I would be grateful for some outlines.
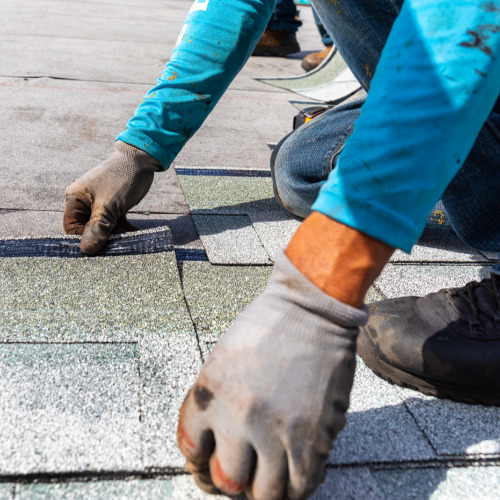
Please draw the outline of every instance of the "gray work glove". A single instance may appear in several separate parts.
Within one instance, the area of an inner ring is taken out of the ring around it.
[[[300,273],[281,251],[277,256],[272,276],[264,292],[241,314],[215,347],[182,405],[177,436],[178,444],[198,485],[207,492],[233,494],[245,491],[248,497],[255,500],[302,499],[310,495],[323,480],[325,465],[333,440],[344,425],[355,368],[355,351],[358,326],[366,321],[368,313],[340,302],[325,294]]]
[[[160,164],[153,158],[141,150],[117,140],[116,150],[110,157],[101,164],[88,172],[70,185],[66,190],[66,202],[63,221],[63,228],[66,233],[82,235],[81,242],[81,248],[84,253],[94,254],[100,251],[105,245],[112,233],[126,232],[137,229],[127,221],[125,215],[131,208],[139,203],[149,190],[153,181],[154,172],[161,169]]]

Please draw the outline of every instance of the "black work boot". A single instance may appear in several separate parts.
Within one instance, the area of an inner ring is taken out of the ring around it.
[[[254,56],[258,56],[265,55],[282,57],[283,56],[295,53],[300,52],[300,48],[295,33],[279,30],[274,30],[266,29],[254,50],[252,54]]]
[[[469,403],[479,403],[489,405],[500,405],[500,276],[494,274],[478,283],[474,281],[461,288],[444,289],[423,297],[405,297],[381,301],[369,305],[369,318],[367,324],[361,328],[358,340],[358,353],[369,367],[384,379],[397,384],[415,389],[427,394]]]

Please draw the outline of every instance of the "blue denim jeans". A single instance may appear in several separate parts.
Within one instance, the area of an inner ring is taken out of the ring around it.
[[[322,186],[333,168],[347,138],[351,133],[364,101],[360,100],[333,108],[307,123],[283,139],[272,152],[271,163],[275,195],[280,204],[295,215],[306,217]],[[498,101],[481,130],[467,159],[442,196],[442,201],[452,228],[465,243],[478,250],[500,252],[500,167],[500,107]],[[341,8],[327,0],[313,0],[314,6],[326,29],[332,34],[333,42],[364,89],[368,91],[373,73],[388,35],[402,5],[402,0],[342,0]]]
[[[322,22],[319,18],[314,8],[315,7],[311,7],[314,19],[321,37],[323,44],[327,47],[331,46],[333,43],[332,39],[328,32],[326,30]]]
[[[302,24],[300,20],[296,19],[298,12],[293,0],[277,0],[276,5],[271,18],[267,26],[267,29],[284,31],[295,33]]]

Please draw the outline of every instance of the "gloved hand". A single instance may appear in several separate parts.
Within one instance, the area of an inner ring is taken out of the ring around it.
[[[255,500],[302,499],[312,493],[323,479],[326,460],[334,438],[345,423],[344,414],[348,407],[355,366],[355,348],[358,326],[366,321],[368,313],[340,302],[324,293],[301,274],[281,251],[277,256],[272,276],[264,292],[241,314],[215,347],[181,407],[177,438],[178,444],[198,485],[207,492],[233,494],[245,491],[248,497]]]
[[[116,150],[110,157],[101,164],[88,172],[70,185],[66,190],[66,203],[64,212],[63,225],[65,233],[82,235],[81,242],[81,248],[84,253],[95,254],[103,248],[112,233],[131,231],[137,229],[127,221],[125,215],[131,208],[139,203],[149,190],[153,181],[154,173],[162,168],[154,158],[141,150],[117,140]]]

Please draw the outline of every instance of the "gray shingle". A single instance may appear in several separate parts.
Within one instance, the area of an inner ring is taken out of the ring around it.
[[[431,468],[400,470],[373,471],[372,474],[386,498],[397,498],[401,500],[419,500],[425,498],[436,500],[468,500],[472,498],[480,500],[491,500],[499,497],[500,491],[500,468],[495,466],[484,467],[473,466],[457,468]]]
[[[21,341],[40,342],[133,341],[146,335],[164,336],[172,333],[193,331],[192,323],[185,305],[180,285],[174,252],[156,254],[118,257],[101,257],[77,259],[39,258],[0,259],[0,341]]]
[[[174,500],[224,500],[230,497],[209,495],[202,492],[195,484],[191,477],[187,475],[177,475],[166,479],[148,480],[123,480],[88,482],[77,482],[54,484],[43,484],[23,485],[17,486],[18,492],[16,499],[21,500],[86,500],[90,498],[98,500],[128,500],[132,499],[143,500],[163,499]]]
[[[15,484],[9,483],[2,483],[4,484],[0,484],[0,500],[14,500],[14,496]]]
[[[224,495],[216,496],[203,493],[195,484],[190,475],[180,475],[169,478],[152,480],[128,480],[47,484],[21,485],[17,487],[18,493],[16,498],[20,500],[50,500],[48,499],[83,500],[89,498],[106,500],[145,499],[164,498],[170,500],[187,500],[230,499]],[[383,499],[377,484],[367,468],[341,468],[327,470],[324,482],[310,498],[314,500],[346,500],[356,498],[362,498],[368,500],[379,500]]]
[[[206,250],[209,261],[214,264],[270,264],[271,261],[255,231],[248,216],[234,215],[193,215],[193,219],[203,244]]]
[[[426,228],[422,236],[412,250],[411,255],[397,249],[391,258],[391,262],[410,262],[414,263],[423,262],[487,262],[488,259],[480,253],[469,247],[459,239],[457,235],[450,229],[434,228]]]
[[[289,78],[282,78],[260,79],[262,82],[281,88],[290,90],[302,96],[320,101],[331,102],[338,101],[360,90],[360,85],[348,67],[338,51],[334,48],[322,64],[313,70],[305,74]]]
[[[181,262],[180,267],[183,286],[190,311],[198,333],[202,339],[212,340],[226,331],[239,313],[252,302],[265,287],[272,271],[272,267],[264,266],[214,266],[206,262]]]
[[[375,283],[376,287],[388,298],[390,298],[413,295],[421,296],[444,288],[453,287],[461,287],[471,280],[479,281],[484,278],[489,276],[491,267],[488,264],[482,265],[404,265],[388,264]]]
[[[432,444],[433,447],[440,456],[489,456],[500,457],[500,432],[498,423],[500,422],[500,408],[465,404],[423,395],[412,390],[399,388],[399,393],[406,398],[406,405],[418,424]]]
[[[327,469],[325,480],[311,497],[311,500],[352,500],[356,499],[371,500],[383,500],[384,498],[368,468],[360,467],[361,468],[340,467],[342,468]]]
[[[247,214],[254,211],[275,211],[279,208],[274,198],[271,178],[263,177],[208,176],[198,175],[179,175],[178,179],[192,213],[197,214]]]
[[[301,223],[301,221],[294,217],[284,210],[269,212],[252,212],[249,216],[255,230],[270,258],[274,261],[275,254],[278,250],[286,247],[295,232]]]
[[[139,345],[140,372],[141,378],[141,412],[142,418],[141,429],[142,447],[145,468],[170,467],[183,467],[185,462],[176,444],[176,437],[179,409],[188,391],[193,384],[201,366],[201,358],[196,339],[192,334],[176,334],[160,340],[148,338],[141,341]]]
[[[344,464],[423,460],[437,457],[428,441],[415,423],[414,419],[408,412],[396,387],[391,385],[379,378],[365,366],[363,362],[358,357],[355,379],[351,396],[351,403],[347,415],[347,425],[341,432],[334,443],[334,448],[330,456],[330,463]]]
[[[0,430],[0,469],[3,474],[21,474],[47,472],[67,472],[95,470],[136,470],[141,467],[139,424],[139,378],[136,346],[132,344],[96,345],[67,344],[57,345],[10,344],[0,346],[0,385],[0,412],[2,419]]]

